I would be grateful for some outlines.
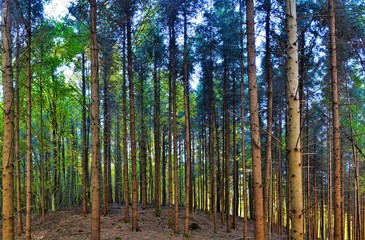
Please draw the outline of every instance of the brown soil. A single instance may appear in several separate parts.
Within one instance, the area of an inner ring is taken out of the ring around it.
[[[154,209],[150,208],[145,210],[139,209],[138,213],[140,232],[131,232],[131,223],[125,223],[123,218],[124,214],[123,208],[118,205],[114,204],[110,206],[110,214],[106,216],[101,216],[101,239],[116,240],[127,240],[154,239],[158,240],[163,239],[184,239],[183,229],[184,221],[184,209],[180,208],[179,226],[180,234],[176,234],[168,226],[168,208],[163,207],[161,217],[156,217],[154,213]],[[46,214],[45,219],[45,225],[42,227],[41,219],[38,215],[33,218],[32,229],[32,239],[71,239],[75,240],[90,239],[91,229],[90,215],[83,216],[79,207],[64,209],[55,212]],[[242,239],[242,219],[238,218],[237,229],[232,229],[230,233],[226,233],[226,226],[221,223],[220,215],[217,215],[217,233],[213,233],[213,221],[210,221],[207,214],[198,210],[195,214],[191,214],[190,223],[194,223],[195,230],[190,230],[190,239]],[[248,221],[249,231],[249,239],[253,239],[253,222]],[[272,239],[283,239],[283,236],[279,236],[273,235]],[[18,239],[25,239],[25,233],[15,238]]]

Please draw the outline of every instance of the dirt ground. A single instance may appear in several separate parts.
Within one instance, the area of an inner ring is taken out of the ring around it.
[[[168,226],[168,208],[163,207],[161,217],[155,217],[153,207],[145,210],[139,209],[138,213],[140,232],[131,232],[131,223],[125,223],[123,218],[124,216],[124,207],[114,204],[110,206],[110,214],[106,216],[101,216],[101,239],[106,240],[127,240],[154,239],[158,240],[163,239],[184,239],[183,229],[184,221],[184,209],[181,208],[179,214],[179,224],[180,234],[176,234]],[[51,239],[70,239],[77,240],[90,239],[91,229],[90,230],[91,222],[90,215],[82,216],[80,207],[64,209],[55,212],[46,214],[45,219],[45,226],[42,225],[40,216],[34,216],[32,226],[32,239],[46,240]],[[221,224],[220,217],[217,216],[217,233],[213,233],[213,221],[209,220],[205,212],[198,211],[190,217],[190,223],[196,222],[199,226],[200,230],[190,230],[190,239],[231,239],[235,240],[242,239],[242,219],[238,218],[238,224],[236,229],[232,229],[230,233],[226,233],[226,226]],[[253,222],[248,221],[249,231],[249,239],[253,239]],[[271,239],[283,239],[283,236],[274,235]],[[25,239],[25,234],[23,234],[15,239]]]

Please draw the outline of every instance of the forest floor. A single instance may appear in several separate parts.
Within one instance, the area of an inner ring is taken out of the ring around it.
[[[168,226],[168,208],[163,206],[161,217],[156,218],[154,208],[150,208],[143,210],[139,208],[138,215],[140,232],[131,232],[131,223],[125,223],[124,218],[124,208],[119,205],[113,204],[110,207],[110,213],[106,216],[101,216],[101,239],[116,240],[127,240],[154,239],[158,240],[167,239],[171,240],[184,239],[183,229],[184,225],[184,209],[181,208],[179,214],[179,224],[180,234],[176,234]],[[53,239],[71,239],[75,240],[90,239],[91,231],[91,223],[90,214],[84,217],[79,206],[72,208],[62,209],[55,212],[50,212],[45,215],[45,224],[43,227],[40,216],[34,216],[32,223],[32,239],[44,240]],[[213,221],[208,220],[208,215],[202,211],[198,211],[190,217],[190,223],[198,223],[199,229],[195,230],[190,230],[190,239],[230,239],[235,240],[242,239],[243,220],[238,218],[237,229],[232,229],[230,233],[226,233],[226,226],[221,223],[220,216],[217,215],[217,233],[213,233]],[[249,220],[248,227],[249,239],[253,239],[253,222]],[[286,236],[272,235],[272,240],[285,239]],[[15,238],[18,239],[25,239],[25,233]]]

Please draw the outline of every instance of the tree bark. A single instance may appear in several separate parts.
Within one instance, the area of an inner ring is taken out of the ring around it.
[[[99,161],[100,145],[100,131],[99,108],[99,84],[98,73],[99,69],[98,56],[98,47],[96,27],[97,10],[96,7],[96,0],[89,0],[90,4],[90,15],[91,45],[91,121],[92,143],[92,177],[91,181],[92,191],[92,198],[91,221],[91,238],[94,240],[100,239],[100,165]]]
[[[103,111],[104,119],[103,146],[103,215],[105,216],[109,213],[108,194],[109,185],[108,184],[108,164],[109,158],[108,154],[109,136],[109,124],[108,93],[108,86],[107,73],[105,72],[107,67],[105,65],[104,67],[104,92]]]
[[[334,158],[334,193],[335,197],[334,202],[334,240],[342,239],[343,235],[342,230],[342,213],[341,215],[342,207],[342,200],[341,177],[341,165],[340,138],[339,115],[339,109],[338,82],[337,69],[336,36],[335,19],[334,0],[328,0],[329,13],[330,31],[330,57],[332,85],[332,106],[333,136]]]
[[[154,58],[154,68],[153,72],[154,90],[154,132],[155,154],[155,207],[155,214],[156,216],[160,216],[161,212],[160,205],[160,191],[161,193],[160,186],[160,82],[157,75],[157,54],[155,51]],[[165,192],[165,189],[162,190]]]
[[[248,74],[249,84],[250,110],[251,132],[252,155],[253,175],[254,203],[254,211],[255,215],[254,222],[255,229],[254,232],[256,239],[265,239],[265,224],[263,200],[262,180],[261,165],[261,151],[260,130],[259,123],[258,100],[257,81],[256,77],[255,54],[255,38],[254,15],[254,5],[253,0],[248,0],[246,3],[247,29],[247,37],[248,59]]]
[[[87,123],[86,112],[87,108],[86,95],[86,83],[85,62],[85,53],[82,53],[81,59],[82,75],[82,105],[83,103],[82,110],[82,196],[82,210],[84,217],[87,213],[87,205],[88,201],[87,196],[88,188],[87,183],[88,161],[88,155],[87,134]]]
[[[245,148],[245,143],[244,128],[245,130],[244,123],[244,90],[243,73],[241,72],[242,75],[241,80],[240,96],[241,104],[241,146],[242,162],[243,184],[242,188],[243,194],[243,209],[244,207],[243,214],[243,238],[244,240],[248,239],[248,230],[247,215],[248,211],[247,200],[247,195],[246,176],[247,178],[246,169]],[[243,67],[243,64],[240,66]],[[243,71],[243,68],[240,70]]]
[[[27,169],[26,176],[26,239],[31,239],[31,220],[32,198],[32,121],[32,94],[31,85],[32,81],[31,62],[31,42],[32,38],[31,23],[31,2],[32,1],[28,0],[27,13],[27,18],[25,26],[27,30],[27,51],[26,55],[27,67],[27,75],[26,90],[27,88],[26,97],[27,104],[26,135],[26,144],[27,148],[26,155],[26,163]]]
[[[126,68],[126,53],[125,55],[126,49],[125,45],[126,31],[125,27],[124,25],[123,34],[123,68],[123,97],[122,101],[123,123],[123,127],[122,125],[123,131],[122,139],[123,149],[123,171],[124,193],[124,199],[125,207],[124,211],[125,215],[125,223],[126,223],[130,221],[129,212],[129,184],[128,161],[128,151],[127,134],[128,136],[127,129],[127,91]]]
[[[14,196],[13,181],[14,183],[13,168],[13,150],[14,128],[13,95],[12,63],[11,47],[12,43],[11,34],[11,8],[12,0],[2,0],[2,23],[1,27],[2,43],[2,78],[4,95],[3,118],[3,148],[2,152],[3,156],[2,163],[3,168],[2,177],[2,191],[3,196],[2,198],[3,202],[2,206],[3,218],[3,239],[14,239],[14,204],[13,200]]]
[[[20,62],[20,48],[21,48],[19,28],[19,24],[17,24],[17,29],[16,52],[16,58],[15,62],[16,62],[15,85],[15,106],[16,112],[14,109],[15,115],[15,154],[16,176],[16,184],[17,206],[17,225],[18,235],[21,235],[23,232],[22,209],[21,199],[22,190],[21,192],[21,180],[20,157],[20,141],[19,137],[20,131],[20,85],[19,81],[21,69]],[[42,187],[44,184],[42,181]]]
[[[185,220],[184,233],[185,237],[189,237],[189,209],[190,203],[190,191],[191,191],[190,187],[191,157],[190,131],[190,120],[189,97],[189,90],[188,67],[188,61],[187,56],[188,58],[187,41],[187,16],[185,11],[184,14],[184,42],[183,71],[184,93],[184,104],[185,124],[185,128],[186,140],[185,144],[186,158],[186,167],[185,190]]]
[[[131,0],[128,0],[128,4],[126,17],[127,33],[127,68],[129,84],[130,118],[130,130],[131,152],[132,179],[132,231],[139,231],[138,222],[138,218],[137,205],[138,201],[137,184],[137,172],[136,149],[136,141],[135,118],[134,93],[134,80],[132,48],[132,20],[131,20],[133,13]]]
[[[298,40],[297,27],[296,0],[287,0],[286,3],[287,38],[288,42],[287,47],[287,52],[288,56],[286,73],[287,75],[287,84],[286,88],[287,92],[288,110],[288,141],[287,139],[288,163],[289,187],[290,209],[289,209],[291,224],[291,235],[292,239],[303,239],[304,236],[303,231],[303,209],[302,176],[301,142],[300,141],[300,103],[298,87],[299,87],[298,68]]]
[[[273,82],[272,80],[273,76],[271,62],[270,26],[271,0],[266,0],[265,5],[266,10],[265,23],[266,40],[265,47],[266,51],[265,56],[266,67],[265,76],[267,83],[267,138],[266,161],[264,199],[265,220],[267,223],[267,229],[266,233],[267,235],[267,239],[271,239],[271,234],[272,216],[270,215],[271,211],[270,210],[272,205],[270,203],[272,196],[271,197],[272,188],[271,190],[272,178],[272,136],[273,114]]]

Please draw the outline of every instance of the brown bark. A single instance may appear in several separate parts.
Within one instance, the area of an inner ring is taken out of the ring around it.
[[[154,90],[154,132],[155,154],[155,207],[155,214],[156,216],[160,216],[161,212],[160,205],[160,191],[161,193],[160,186],[160,82],[157,75],[157,54],[155,51],[154,68],[153,72]],[[165,192],[165,189],[162,190]]]
[[[266,9],[265,24],[265,31],[266,37],[265,50],[266,48],[265,57],[266,67],[265,76],[267,84],[267,137],[266,160],[265,175],[264,196],[264,200],[265,220],[267,223],[267,238],[271,240],[271,232],[272,218],[270,210],[272,206],[270,203],[272,196],[271,197],[272,188],[271,190],[272,178],[272,136],[273,114],[273,82],[272,80],[273,76],[271,62],[270,26],[271,4],[271,0],[266,0],[265,5]]]
[[[32,81],[31,62],[31,42],[32,38],[31,25],[31,2],[32,1],[28,0],[27,13],[27,18],[25,26],[27,30],[27,47],[26,60],[27,68],[26,95],[27,107],[26,130],[26,144],[27,148],[26,155],[26,164],[27,168],[26,173],[26,239],[31,239],[31,220],[32,198],[32,121],[31,123],[32,117],[32,103],[31,105],[32,98],[31,93],[32,95],[31,85]]]
[[[105,216],[109,213],[108,194],[108,158],[109,158],[108,154],[109,136],[108,137],[109,131],[109,124],[108,93],[108,83],[106,73],[104,72],[104,92],[103,111],[104,119],[103,146],[103,215]],[[106,72],[105,67],[104,65],[104,70]]]
[[[254,5],[253,0],[248,0],[246,3],[247,29],[247,37],[248,59],[248,70],[250,106],[251,135],[252,155],[253,177],[254,200],[255,226],[254,234],[256,239],[265,239],[265,222],[263,200],[262,178],[261,167],[261,149],[260,132],[259,123],[258,100],[255,59],[255,38],[254,15]]]
[[[243,238],[244,240],[248,239],[248,230],[247,215],[248,211],[247,207],[247,196],[246,175],[246,169],[245,148],[245,143],[244,128],[245,130],[244,123],[244,89],[243,76],[242,74],[241,85],[240,95],[241,101],[241,146],[242,162],[243,182],[242,190],[243,192],[243,209],[244,207],[243,214]],[[243,67],[243,64],[240,66]],[[243,68],[240,70],[243,71]]]
[[[224,156],[225,188],[225,203],[226,223],[226,231],[230,233],[230,128],[229,105],[229,100],[228,91],[229,93],[228,80],[227,57],[228,56],[224,57],[224,63],[223,78],[224,84],[223,88],[224,94],[224,130]]]
[[[3,202],[2,207],[2,217],[3,239],[14,239],[14,204],[13,200],[14,196],[13,181],[14,183],[13,168],[13,150],[14,128],[13,95],[11,46],[12,42],[11,37],[11,8],[12,0],[2,0],[2,23],[1,27],[2,43],[2,77],[4,96],[4,104],[3,108],[4,112],[3,117],[3,148],[2,152],[3,156],[2,163],[3,170],[2,175],[2,192],[3,196],[2,198]]]
[[[87,106],[86,99],[86,86],[85,65],[85,55],[86,54],[82,53],[81,65],[82,69],[82,105],[83,103],[82,110],[82,212],[84,216],[87,214],[87,205],[88,201],[87,196],[88,188],[87,183],[88,161],[88,154],[87,133],[87,125],[86,110]]]
[[[16,175],[16,179],[17,211],[17,227],[18,235],[21,235],[23,232],[22,209],[21,199],[22,190],[21,192],[21,180],[20,157],[20,141],[19,137],[20,131],[20,85],[19,81],[21,68],[20,65],[20,47],[21,49],[20,41],[19,24],[17,24],[17,30],[16,53],[16,59],[15,88],[15,107],[14,111],[15,115],[15,155]],[[42,181],[42,187],[44,184]]]
[[[332,175],[332,151],[331,132],[331,125],[329,121],[328,125],[327,136],[327,152],[328,172],[328,190],[327,188],[328,194],[328,212],[327,216],[328,228],[328,239],[331,240],[333,239],[333,203],[332,205],[333,199],[333,192],[332,188],[333,184]]]
[[[91,224],[91,238],[94,240],[100,239],[100,171],[99,160],[100,144],[100,139],[99,141],[100,133],[99,106],[99,84],[98,73],[99,69],[98,56],[98,47],[96,27],[97,10],[96,7],[96,0],[89,0],[90,4],[90,15],[91,45],[91,123],[92,145],[92,176],[91,180],[92,192]]]
[[[333,130],[334,172],[334,193],[335,197],[334,202],[334,240],[342,239],[343,235],[342,230],[342,199],[341,176],[340,135],[339,118],[339,104],[338,87],[337,64],[336,41],[335,14],[334,5],[334,0],[328,0],[329,13],[330,31],[330,57],[332,85],[332,112]]]
[[[129,212],[129,183],[128,162],[128,153],[127,132],[127,90],[126,71],[126,67],[125,40],[126,35],[125,32],[125,27],[123,30],[123,89],[122,109],[123,115],[123,123],[122,121],[123,127],[122,125],[123,131],[122,137],[123,151],[123,171],[124,193],[124,198],[125,208],[124,206],[125,219],[124,219],[126,223],[130,221]]]
[[[132,231],[139,231],[138,222],[138,218],[137,205],[138,201],[137,188],[137,173],[136,150],[136,137],[135,122],[134,89],[134,80],[132,48],[132,21],[131,19],[133,14],[132,5],[131,1],[129,0],[128,3],[126,18],[127,32],[127,68],[129,84],[130,118],[130,130],[131,152],[132,179]]]
[[[146,209],[147,207],[147,156],[147,152],[146,143],[147,139],[146,132],[145,119],[144,114],[145,116],[144,95],[144,81],[143,76],[144,75],[140,74],[140,93],[139,97],[140,105],[140,124],[141,128],[140,149],[140,154],[141,162],[140,166],[141,176],[141,193],[142,205],[142,209]]]
[[[189,88],[188,69],[187,36],[187,19],[186,12],[184,12],[184,48],[183,67],[183,71],[184,93],[184,105],[185,125],[186,143],[185,141],[186,161],[186,167],[185,190],[185,218],[184,233],[185,237],[189,237],[189,216],[190,196],[190,190],[191,192],[190,185],[191,160],[190,127],[190,120],[189,97]]]

